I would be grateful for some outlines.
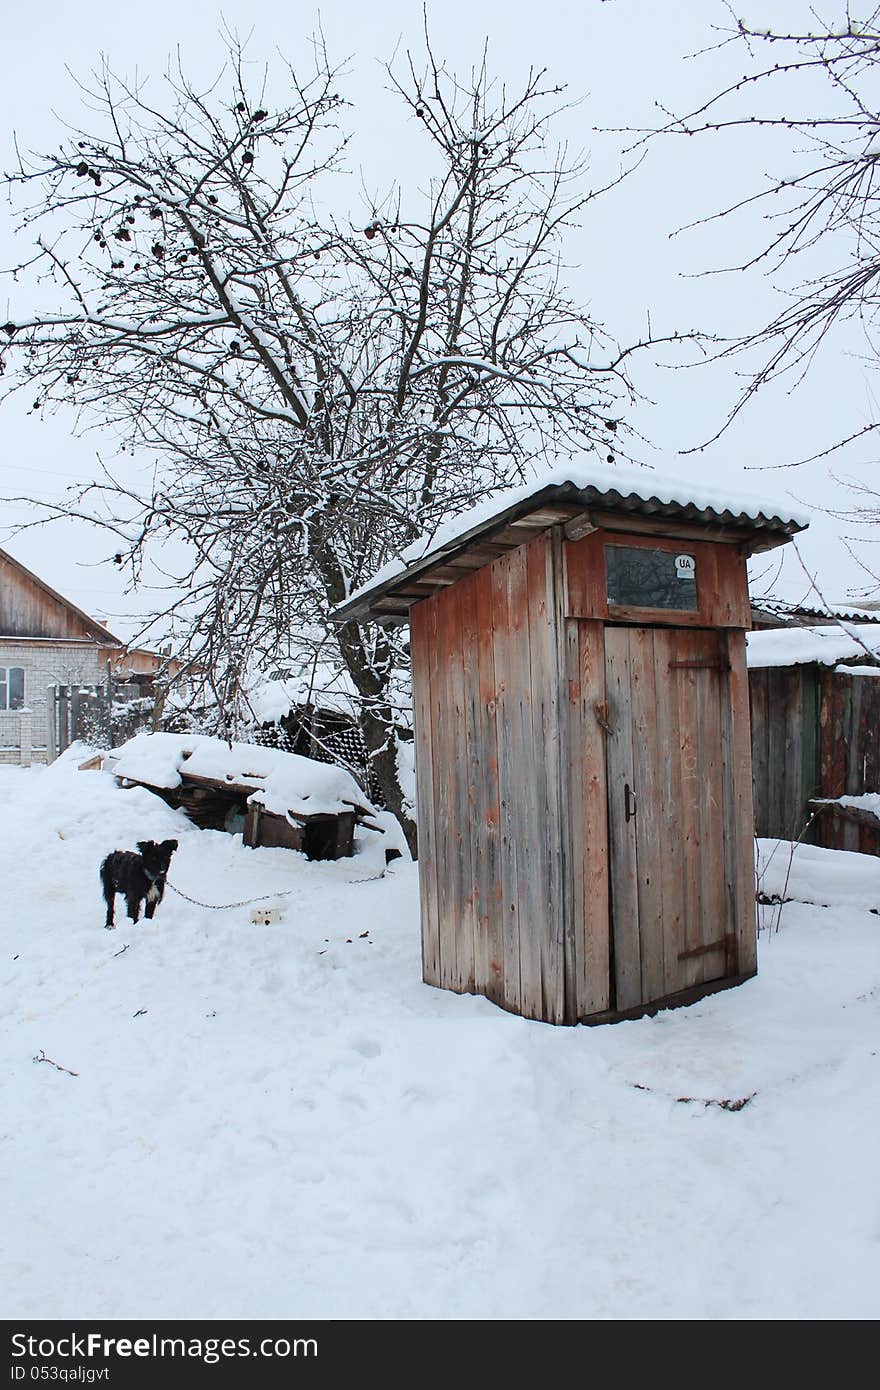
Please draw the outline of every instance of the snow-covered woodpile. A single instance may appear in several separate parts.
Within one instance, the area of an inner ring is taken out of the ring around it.
[[[376,813],[356,782],[344,769],[276,749],[251,744],[231,743],[201,735],[160,734],[138,735],[109,756],[108,765],[122,786],[146,786],[171,805],[182,808],[200,827],[241,831],[248,846],[280,846],[304,851],[310,859],[335,859],[352,854],[355,824]]]

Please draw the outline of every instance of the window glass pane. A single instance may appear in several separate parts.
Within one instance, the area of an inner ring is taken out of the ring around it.
[[[24,705],[24,668],[12,667],[9,671],[9,682],[8,686],[9,696],[9,708],[13,710],[22,709]]]
[[[695,558],[689,553],[612,545],[605,545],[608,602],[612,605],[632,607],[694,611],[698,609]]]
[[[7,708],[7,673],[6,668],[0,668],[0,711],[5,711]]]

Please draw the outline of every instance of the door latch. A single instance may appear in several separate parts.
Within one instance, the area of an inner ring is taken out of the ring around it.
[[[628,784],[624,784],[624,800],[625,822],[627,823],[636,816],[636,799],[632,790]]]

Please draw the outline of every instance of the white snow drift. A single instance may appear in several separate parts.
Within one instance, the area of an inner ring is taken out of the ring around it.
[[[1,769],[3,906],[0,940],[3,1069],[7,1088],[0,1124],[3,1307],[7,1318],[353,1317],[358,1318],[760,1318],[875,1317],[880,1310],[878,1050],[880,861],[849,854],[766,845],[763,887],[799,900],[765,912],[757,980],[657,1018],[597,1028],[554,1028],[505,1014],[484,1000],[430,989],[421,983],[415,866],[399,860],[385,876],[382,836],[362,833],[356,859],[314,864],[287,850],[243,848],[240,838],[196,829],[151,794],[63,762],[47,770]],[[180,841],[170,881],[203,903],[222,904],[260,896],[281,910],[271,926],[253,924],[250,905],[215,911],[168,893],[154,920],[105,932],[97,869],[108,850],[171,834]]]

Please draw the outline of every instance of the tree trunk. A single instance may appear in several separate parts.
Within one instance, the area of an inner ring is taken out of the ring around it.
[[[413,858],[417,858],[417,827],[409,812],[401,785],[397,755],[397,737],[394,727],[393,711],[387,706],[371,706],[362,710],[360,723],[370,760],[370,767],[377,781],[385,806],[399,821]]]

